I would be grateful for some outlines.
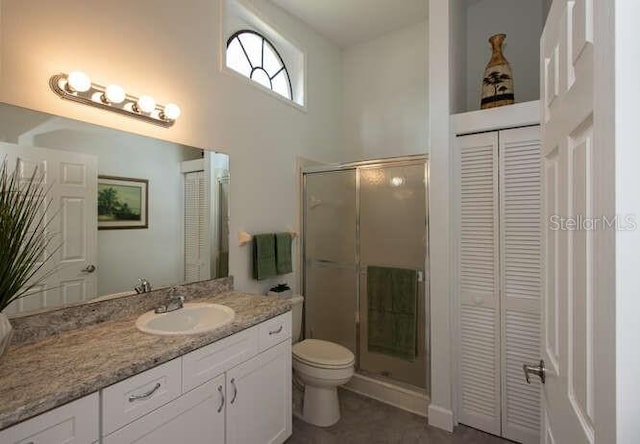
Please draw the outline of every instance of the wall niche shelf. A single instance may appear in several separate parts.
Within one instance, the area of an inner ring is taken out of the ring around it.
[[[485,67],[491,56],[491,50],[488,40],[492,35],[503,33],[507,35],[504,46],[504,53],[512,68],[516,104],[539,100],[540,71],[539,64],[539,45],[550,4],[550,0],[457,0],[453,3],[451,26],[451,43],[450,52],[452,64],[451,70],[452,78],[452,114],[480,110],[481,90]]]

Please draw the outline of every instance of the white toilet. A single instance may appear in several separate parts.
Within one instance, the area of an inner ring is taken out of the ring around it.
[[[340,411],[337,391],[337,387],[347,383],[353,375],[355,358],[352,352],[343,346],[331,342],[314,339],[308,339],[298,342],[301,333],[303,302],[304,297],[295,295],[292,299],[292,318],[293,326],[292,339],[293,343],[292,354],[292,359],[294,375],[304,386],[304,395],[302,411],[302,419],[306,422],[317,426],[326,427],[335,424],[340,418]]]

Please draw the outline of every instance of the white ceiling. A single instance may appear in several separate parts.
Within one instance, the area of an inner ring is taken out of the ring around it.
[[[427,20],[428,9],[427,0],[270,0],[275,4],[297,17],[321,34],[343,48],[359,43],[371,40],[392,31]]]

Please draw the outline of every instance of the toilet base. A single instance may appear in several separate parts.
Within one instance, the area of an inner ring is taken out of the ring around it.
[[[303,420],[310,424],[321,427],[328,427],[336,423],[340,418],[340,408],[338,398],[337,387],[317,387],[305,385],[303,405]]]

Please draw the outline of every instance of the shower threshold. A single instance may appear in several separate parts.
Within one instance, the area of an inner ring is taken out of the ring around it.
[[[377,374],[373,374],[359,369],[358,371],[344,388],[351,391],[377,400],[421,416],[426,417],[430,398],[425,389],[402,382]]]

